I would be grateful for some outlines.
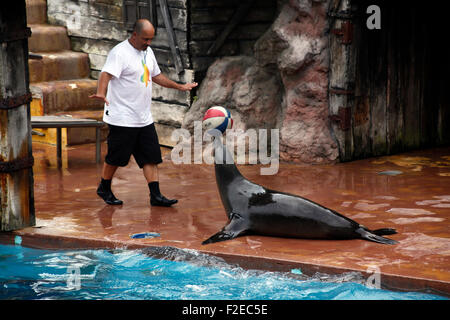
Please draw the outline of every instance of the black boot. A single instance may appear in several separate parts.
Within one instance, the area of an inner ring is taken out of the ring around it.
[[[99,195],[105,202],[106,203],[110,205],[122,205],[123,201],[117,199],[112,192],[111,187],[111,180],[104,180],[102,177],[102,180],[97,190],[97,195]]]
[[[150,196],[150,204],[153,206],[160,206],[169,207],[174,204],[178,202],[178,200],[174,199],[168,199],[161,194],[159,188],[159,181],[149,182]]]

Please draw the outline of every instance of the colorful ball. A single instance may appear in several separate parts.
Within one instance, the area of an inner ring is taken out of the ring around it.
[[[213,106],[208,109],[205,114],[202,123],[204,130],[216,129],[223,133],[228,129],[232,129],[233,121],[230,111],[223,107],[219,106]]]

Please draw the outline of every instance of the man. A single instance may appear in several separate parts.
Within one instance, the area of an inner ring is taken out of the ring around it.
[[[155,30],[152,24],[146,19],[139,19],[135,24],[131,37],[115,46],[109,53],[105,64],[99,77],[97,93],[89,97],[102,100],[105,104],[103,121],[108,124],[110,130],[107,141],[108,149],[103,168],[101,181],[96,193],[108,204],[117,205],[124,203],[113,195],[111,188],[111,181],[118,167],[127,165],[132,154],[138,165],[142,169],[150,190],[150,203],[154,206],[170,206],[177,203],[177,199],[168,199],[161,194],[159,187],[158,164],[162,162],[160,147],[151,112],[152,81],[164,87],[187,91],[197,86],[197,83],[179,84],[169,79],[161,73],[152,50],[149,46],[155,34]]]

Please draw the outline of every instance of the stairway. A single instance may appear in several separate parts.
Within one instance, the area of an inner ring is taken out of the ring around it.
[[[30,90],[34,98],[30,104],[32,116],[53,115],[69,115],[75,118],[87,118],[101,120],[103,115],[103,103],[87,97],[96,92],[97,80],[89,78],[90,69],[88,55],[84,53],[72,51],[66,28],[61,26],[55,26],[47,24],[47,5],[46,0],[26,0],[28,28],[31,27],[32,34],[28,41],[29,51],[42,57],[42,59],[29,59],[29,68]],[[70,145],[95,142],[95,128],[73,128],[62,130],[63,145]],[[35,129],[41,133],[32,137],[34,141],[56,144],[56,129]],[[102,130],[102,137],[106,137],[106,131]]]

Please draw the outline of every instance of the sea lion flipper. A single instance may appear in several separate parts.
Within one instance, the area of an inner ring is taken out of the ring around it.
[[[206,240],[202,242],[202,246],[203,245],[211,243],[223,241],[232,239],[236,237],[234,233],[233,232],[229,232],[225,230],[222,230],[212,236]]]
[[[202,245],[217,242],[233,239],[239,236],[244,234],[247,230],[247,225],[239,214],[230,213],[231,220],[223,229],[206,240],[202,242]]]
[[[373,233],[371,231],[364,228],[360,228],[355,231],[361,235],[361,238],[379,243],[386,244],[391,244],[391,245],[399,243],[397,241],[380,236]]]

